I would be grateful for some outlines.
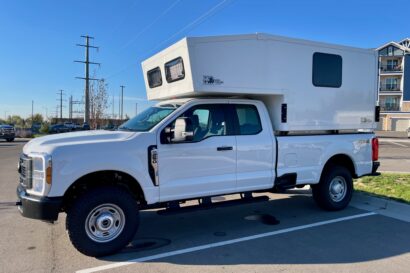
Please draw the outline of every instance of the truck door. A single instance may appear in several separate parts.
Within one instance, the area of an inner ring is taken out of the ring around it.
[[[193,132],[192,140],[179,142],[163,141],[158,145],[158,175],[161,201],[184,199],[202,196],[208,196],[234,192],[236,188],[236,141],[235,136],[231,135],[233,125],[228,122],[227,113],[228,104],[201,104],[192,107],[186,111],[180,117],[188,118],[192,124]],[[166,129],[172,133],[175,123],[175,119],[160,133],[163,134]]]
[[[235,103],[231,108],[233,112],[231,116],[233,117],[235,126],[237,147],[237,191],[248,191],[260,189],[265,189],[273,187],[275,174],[274,163],[274,146],[272,135],[270,131],[271,126],[265,117],[261,118],[260,113],[256,105],[248,104],[239,104]]]

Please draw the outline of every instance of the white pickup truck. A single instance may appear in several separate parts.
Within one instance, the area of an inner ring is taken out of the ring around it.
[[[234,193],[247,193],[257,191],[273,191],[311,185],[313,198],[319,206],[327,210],[340,210],[347,206],[353,194],[353,178],[375,173],[378,166],[378,140],[372,132],[327,130],[285,132],[274,129],[275,122],[271,118],[273,108],[262,100],[227,96],[195,96],[161,101],[125,123],[116,131],[99,131],[77,132],[42,137],[32,140],[24,146],[19,163],[20,182],[18,188],[18,207],[23,216],[52,222],[57,220],[59,213],[67,213],[66,226],[71,242],[82,253],[92,256],[108,255],[118,251],[130,242],[137,230],[139,222],[138,211],[151,208],[166,207],[173,202]],[[282,106],[282,122],[288,122]],[[178,63],[179,76],[185,68]],[[318,118],[312,128],[321,126]],[[293,105],[288,101],[290,111]],[[371,106],[374,111],[374,100]]]

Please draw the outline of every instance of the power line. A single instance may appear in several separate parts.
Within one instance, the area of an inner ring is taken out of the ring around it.
[[[120,50],[122,50],[124,49],[136,41],[138,37],[148,30],[149,29],[171,10],[172,10],[172,8],[176,6],[181,0],[176,0],[166,9],[149,24],[139,32],[130,40],[121,47]]]
[[[89,64],[98,65],[100,66],[100,63],[92,62],[89,61],[89,48],[99,49],[99,47],[89,45],[89,41],[90,39],[94,39],[95,38],[90,36],[86,35],[80,37],[85,38],[85,45],[83,44],[77,44],[77,46],[84,47],[85,47],[85,61],[76,61],[74,62],[84,63],[85,65],[85,77],[75,77],[78,79],[84,79],[85,81],[85,101],[84,118],[84,122],[89,123],[90,115],[90,108],[89,87],[89,81],[92,80],[97,80],[99,79],[91,78],[89,76]]]
[[[151,50],[149,54],[146,54],[149,56],[164,44],[166,43],[187,29],[196,27],[206,21],[210,16],[215,15],[218,11],[217,11],[219,8],[219,11],[226,7],[231,3],[228,2],[233,2],[235,0],[223,0],[208,10],[200,16],[193,21],[176,32],[171,36],[165,40],[161,42],[152,50]],[[107,79],[115,77],[121,74],[126,71],[131,67],[132,67],[136,64],[133,63],[126,66],[122,69],[119,71],[112,74],[105,78]],[[227,2],[229,3],[228,4],[222,7],[221,6]],[[175,5],[170,5],[173,6]],[[143,59],[145,58],[140,58]]]

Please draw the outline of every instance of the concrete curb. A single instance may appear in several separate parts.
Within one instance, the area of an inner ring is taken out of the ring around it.
[[[378,213],[379,214],[397,219],[408,222],[410,223],[410,205],[382,198],[380,198],[363,193],[359,192],[355,192],[351,201],[350,205],[357,208]]]

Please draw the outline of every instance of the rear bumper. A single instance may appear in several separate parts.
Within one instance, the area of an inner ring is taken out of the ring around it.
[[[373,161],[372,172],[372,174],[376,174],[378,167],[379,169],[380,164],[381,163],[377,161]]]
[[[54,198],[46,197],[39,197],[27,194],[24,188],[20,184],[17,189],[17,194],[18,200],[16,204],[22,216],[33,219],[48,221],[54,221],[58,219],[58,215],[60,211],[62,204],[62,197],[52,197]]]

